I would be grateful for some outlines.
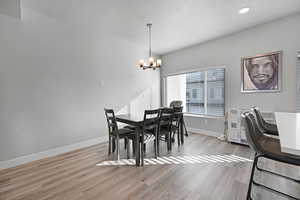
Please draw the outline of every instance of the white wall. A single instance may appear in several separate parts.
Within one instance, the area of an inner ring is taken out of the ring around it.
[[[147,101],[150,107],[158,107],[160,99],[159,72],[151,70],[145,71],[139,69],[136,65],[138,59],[146,57],[147,53],[145,47],[123,39],[117,34],[113,34],[99,25],[88,29],[43,14],[29,9],[23,9],[22,14],[22,20],[6,16],[0,14],[0,132],[0,161],[7,160],[26,155],[76,143],[103,136],[107,136],[107,129],[103,109],[105,107],[113,108],[117,111],[128,105],[142,93],[146,91],[151,91]],[[132,104],[137,107],[140,104]]]
[[[296,82],[295,78],[296,70],[296,54],[300,47],[300,41],[299,37],[300,29],[300,13],[280,20],[265,24],[234,34],[218,39],[184,49],[172,52],[162,56],[164,64],[161,72],[161,76],[197,68],[206,68],[212,66],[226,66],[226,80],[225,97],[226,111],[230,108],[248,108],[255,105],[260,107],[264,110],[271,111],[295,111],[296,105]],[[241,75],[241,57],[252,56],[262,53],[283,50],[283,56],[282,93],[266,93],[244,94],[240,92]],[[223,129],[223,118],[218,121],[214,120],[199,118],[193,118],[187,122],[191,128],[198,129],[206,129],[212,131],[221,132]]]

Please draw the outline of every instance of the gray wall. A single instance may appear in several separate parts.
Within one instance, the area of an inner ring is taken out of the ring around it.
[[[109,29],[103,29],[100,24],[94,28],[88,29],[72,24],[66,23],[62,20],[25,8],[22,12],[22,20],[0,14],[0,131],[0,161],[6,160],[71,144],[107,135],[107,129],[103,111],[103,107],[111,107],[117,111],[129,105],[135,106],[137,97],[144,101],[146,97],[152,98],[146,101],[151,103],[153,107],[159,106],[159,72],[151,70],[145,71],[139,69],[136,65],[137,61],[147,55],[145,45],[135,44],[109,32]],[[141,95],[145,98],[139,96],[146,92],[150,96]]]
[[[163,56],[163,60],[164,64],[162,68],[161,75],[163,77],[169,74],[185,71],[192,69],[199,69],[214,66],[226,66],[226,86],[225,91],[226,111],[230,108],[248,108],[255,105],[260,107],[264,110],[269,111],[295,111],[296,107],[296,61],[297,63],[296,53],[300,48],[300,41],[299,37],[300,29],[300,13],[289,17],[266,24],[260,25],[250,29],[188,48],[172,52]],[[282,93],[268,93],[244,94],[240,92],[241,75],[241,57],[252,56],[262,53],[283,50],[283,56]],[[218,131],[223,130],[223,119],[219,119],[219,122],[214,121],[201,118],[195,118],[187,122],[191,128],[200,129],[206,129],[212,131]]]
[[[0,0],[0,14],[9,16],[19,18],[21,17],[21,4],[20,0]]]

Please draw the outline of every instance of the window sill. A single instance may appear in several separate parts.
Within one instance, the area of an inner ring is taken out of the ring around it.
[[[200,118],[213,119],[217,119],[224,120],[224,116],[219,116],[205,115],[198,114],[184,113],[184,116],[191,117]]]

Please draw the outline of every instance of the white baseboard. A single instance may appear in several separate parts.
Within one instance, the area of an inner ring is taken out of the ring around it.
[[[37,160],[39,160],[45,158],[54,156],[68,152],[79,149],[87,147],[103,142],[108,141],[107,137],[103,136],[98,138],[92,139],[74,144],[69,145],[52,149],[45,151],[32,154],[24,156],[9,160],[5,161],[0,161],[0,169],[4,169],[14,167],[20,165]]]
[[[221,133],[208,130],[202,129],[191,128],[187,127],[188,132],[190,132],[204,135],[208,136],[217,137],[221,136],[223,134]]]

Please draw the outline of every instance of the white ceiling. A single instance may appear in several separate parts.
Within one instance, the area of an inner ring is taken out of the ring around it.
[[[300,0],[151,0],[51,0],[22,0],[22,7],[29,8],[41,12],[52,17],[64,20],[69,23],[81,25],[90,30],[96,29],[108,32],[108,34],[116,34],[127,39],[138,43],[142,42],[147,48],[147,30],[145,24],[149,22],[153,22],[153,49],[155,53],[162,54],[175,50],[233,33],[260,24],[280,18],[300,11]],[[252,8],[249,13],[245,15],[238,15],[238,9],[245,6]]]

